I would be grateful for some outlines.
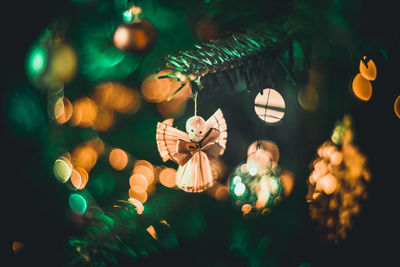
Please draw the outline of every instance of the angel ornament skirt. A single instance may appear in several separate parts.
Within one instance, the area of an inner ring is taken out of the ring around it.
[[[181,188],[186,191],[193,192],[199,192],[203,191],[212,186],[213,182],[213,178],[212,174],[208,155],[204,152],[200,150],[196,150],[193,155],[188,162],[178,168],[177,173],[177,186]]]

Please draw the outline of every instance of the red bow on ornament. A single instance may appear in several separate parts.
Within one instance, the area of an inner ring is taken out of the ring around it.
[[[219,138],[220,132],[216,129],[210,128],[203,138],[199,142],[195,142],[191,141],[190,142],[178,139],[176,148],[177,152],[174,156],[176,162],[181,166],[185,165],[190,159],[196,151],[204,151],[207,155],[212,157],[216,157],[222,148],[215,142]]]

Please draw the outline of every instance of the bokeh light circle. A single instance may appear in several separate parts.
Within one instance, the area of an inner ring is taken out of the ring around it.
[[[366,79],[370,81],[374,81],[376,79],[377,75],[377,69],[375,64],[373,60],[371,58],[367,63],[367,67],[362,60],[360,60],[359,69],[361,75]],[[365,56],[364,59],[366,58]]]
[[[319,101],[319,96],[317,90],[312,86],[306,86],[299,90],[298,97],[298,101],[302,108],[308,111],[313,111],[317,108]]]
[[[147,179],[148,183],[149,184],[150,184],[154,181],[154,177],[153,168],[149,168],[148,166],[142,165],[137,165],[134,167],[133,174],[140,174],[142,175]]]
[[[394,109],[395,113],[399,119],[400,117],[400,94],[396,99],[394,105]]]
[[[175,187],[176,185],[176,170],[172,168],[166,168],[162,170],[159,175],[159,180],[161,184],[169,188]]]
[[[168,71],[160,71],[159,73],[153,74],[147,77],[143,82],[141,86],[141,92],[142,94],[144,99],[150,102],[157,103],[161,102],[165,100],[166,100],[170,93],[171,81],[171,79],[165,78],[159,79],[160,76],[165,75],[169,73]]]
[[[57,180],[63,183],[66,183],[70,177],[71,175],[72,169],[72,165],[68,159],[64,157],[59,157],[55,162],[53,168],[54,173]]]
[[[148,181],[144,175],[137,173],[136,173],[132,175],[129,180],[130,185],[133,190],[134,191],[138,193],[142,193],[146,191],[148,185]]]
[[[284,116],[286,107],[285,102],[283,98],[280,93],[273,89],[267,88],[269,89],[264,89],[262,94],[259,92],[254,101],[254,108],[257,115],[260,119],[266,122],[271,124],[279,122]]]
[[[372,95],[372,86],[369,80],[365,79],[359,72],[353,79],[352,88],[354,95],[359,99],[363,101],[369,101]]]
[[[279,160],[280,156],[279,149],[275,142],[274,142],[270,140],[257,140],[252,143],[248,148],[247,154],[248,158],[249,158],[258,162],[260,162],[260,164],[266,164],[270,161],[277,163]],[[249,167],[247,163],[247,168],[251,168]]]
[[[142,203],[145,203],[147,201],[148,195],[146,191],[142,192],[138,192],[136,191],[132,188],[130,188],[128,192],[129,196],[130,197],[136,199]]]
[[[112,149],[109,155],[109,161],[111,166],[116,170],[120,171],[124,169],[127,166],[128,162],[128,157],[127,153],[123,150],[118,148],[113,148],[115,149]]]
[[[71,102],[65,97],[63,97],[62,100],[62,112],[59,116],[55,116],[57,121],[59,124],[63,124],[70,120],[72,116],[73,112],[73,107]],[[56,110],[55,113],[56,115]]]
[[[77,214],[82,215],[85,213],[87,207],[87,203],[84,197],[83,197],[79,194],[71,194],[69,197],[69,206],[72,211]]]

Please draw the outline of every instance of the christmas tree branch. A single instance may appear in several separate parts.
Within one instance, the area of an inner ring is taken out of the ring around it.
[[[208,86],[212,85],[216,90],[228,87],[230,91],[234,91],[237,84],[241,80],[245,82],[248,91],[258,91],[262,90],[263,83],[262,79],[268,76],[268,66],[273,62],[285,51],[289,48],[290,39],[279,31],[273,30],[269,27],[264,26],[260,26],[244,33],[234,34],[230,38],[210,41],[195,45],[195,49],[188,51],[182,51],[177,55],[170,55],[166,57],[166,64],[164,69],[170,70],[170,73],[158,78],[172,78],[184,83],[191,82],[194,93]],[[174,93],[175,95],[183,86]],[[294,78],[290,79],[294,84]]]

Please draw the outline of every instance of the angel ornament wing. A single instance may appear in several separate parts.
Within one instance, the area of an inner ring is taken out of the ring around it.
[[[222,112],[219,108],[206,122],[201,116],[192,116],[186,123],[186,133],[177,129],[172,127],[173,119],[168,119],[157,124],[157,128],[156,137],[158,149],[163,161],[171,160],[176,162],[179,166],[176,179],[177,186],[188,192],[200,192],[205,190],[212,186],[213,182],[213,178],[210,165],[210,159],[215,158],[223,154],[226,148],[227,134],[227,126]]]

